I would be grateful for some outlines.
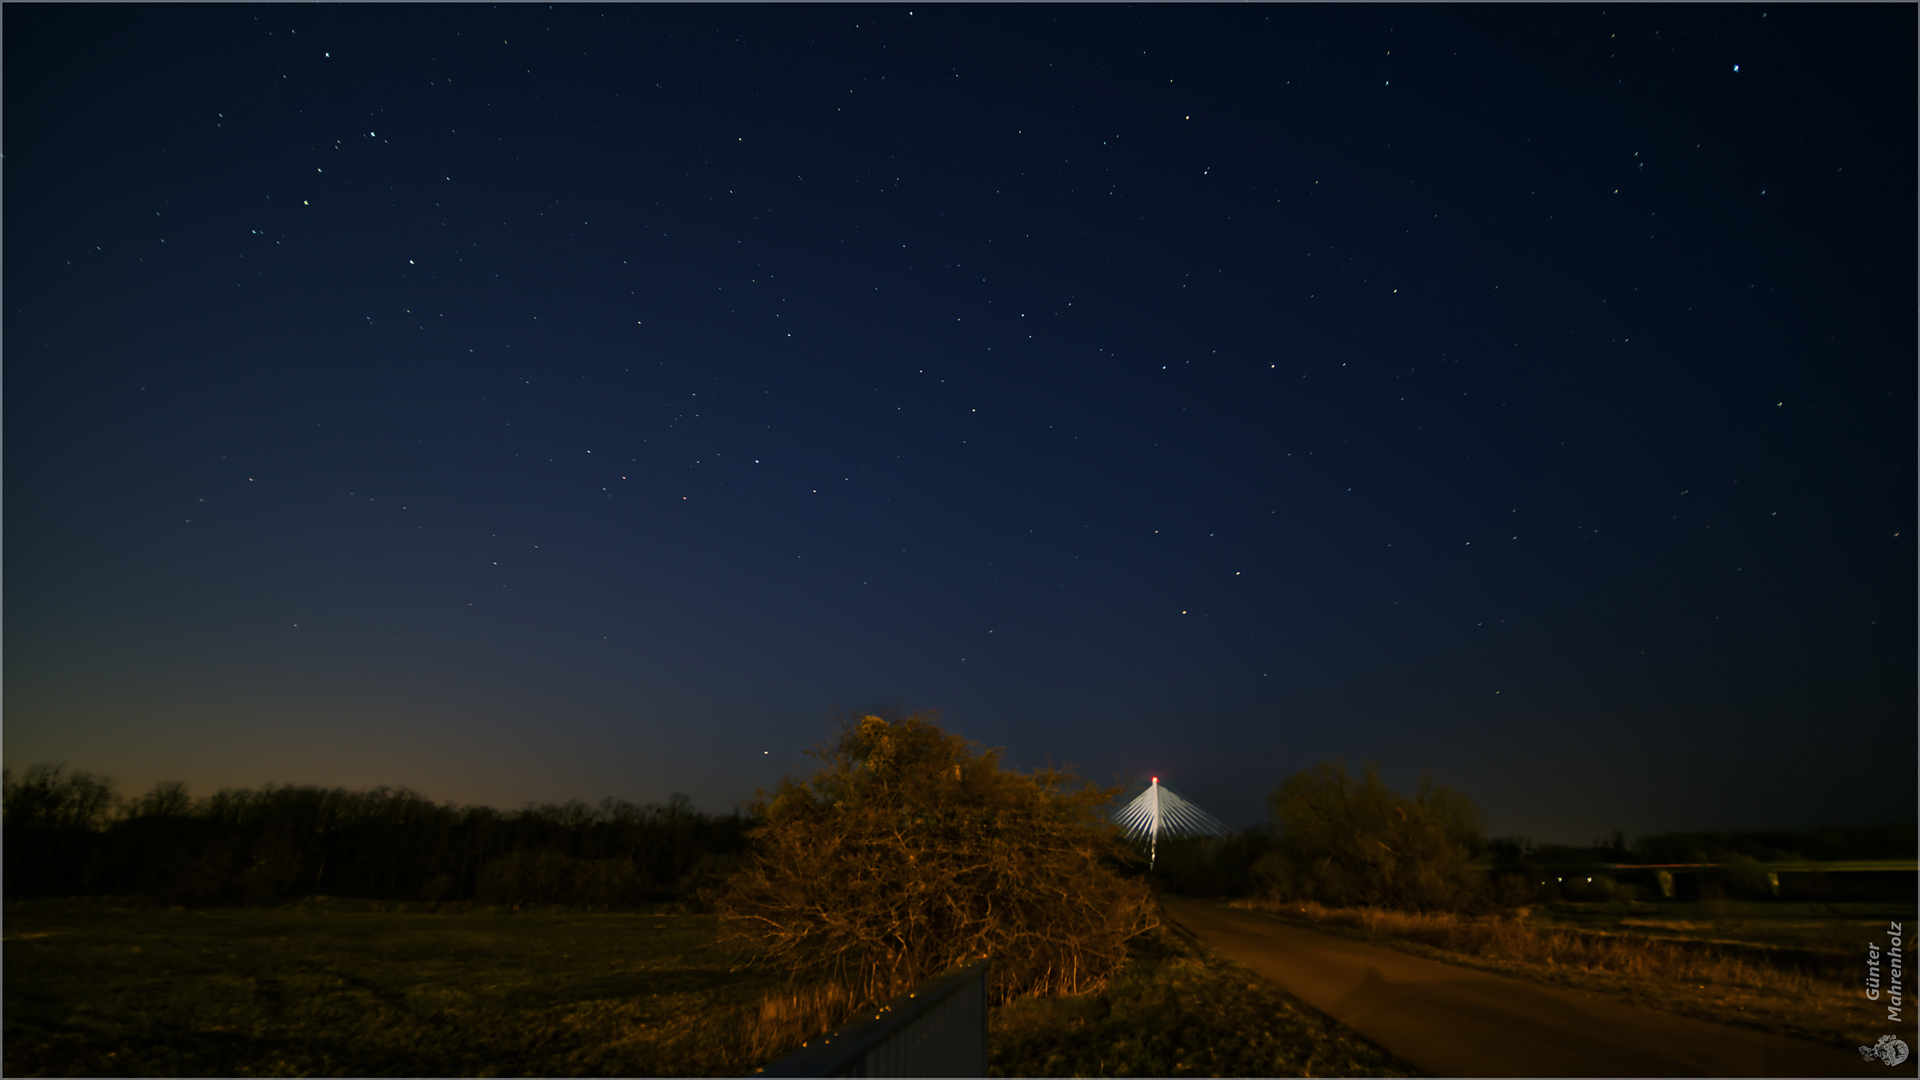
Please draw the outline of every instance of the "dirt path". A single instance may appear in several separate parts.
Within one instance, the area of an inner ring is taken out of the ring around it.
[[[1214,902],[1168,897],[1164,904],[1170,917],[1210,946],[1424,1070],[1438,1076],[1911,1076],[1911,1072],[1864,1061],[1857,1052],[1643,1009],[1598,994],[1550,987],[1416,957],[1387,948],[1295,927],[1257,913],[1232,909]]]

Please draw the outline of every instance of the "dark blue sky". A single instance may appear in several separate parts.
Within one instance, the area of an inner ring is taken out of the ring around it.
[[[389,784],[466,802],[691,796],[719,811],[799,767],[836,708],[927,707],[1020,766],[1070,761],[1095,780],[1157,773],[1231,824],[1252,823],[1279,780],[1326,757],[1379,762],[1397,786],[1430,769],[1477,800],[1494,832],[1582,842],[1600,833],[1911,818],[1915,802],[1915,7],[1229,7],[8,6],[5,10],[5,761],[53,760],[147,785]]]

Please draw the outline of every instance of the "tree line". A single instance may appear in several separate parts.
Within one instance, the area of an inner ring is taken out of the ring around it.
[[[353,790],[295,785],[223,790],[197,798],[178,782],[164,782],[140,797],[120,797],[109,779],[57,765],[32,765],[18,780],[6,769],[1,819],[6,897],[58,895],[133,895],[176,904],[263,903],[316,895],[392,900],[575,904],[608,907],[663,900],[691,900],[732,871],[745,854],[750,821],[739,813],[713,817],[694,810],[686,796],[676,794],[664,805],[617,801],[532,805],[513,811],[436,802],[404,789]]]
[[[569,904],[608,907],[667,900],[714,902],[735,913],[778,908],[787,892],[816,907],[872,894],[879,909],[893,912],[896,886],[927,897],[1014,896],[1036,886],[1060,895],[1101,896],[1138,916],[1127,880],[1193,895],[1262,895],[1334,905],[1429,910],[1489,909],[1558,900],[1632,899],[1647,889],[1602,872],[1568,877],[1552,868],[1629,863],[1717,863],[1723,870],[1708,883],[1737,895],[1766,896],[1772,887],[1763,864],[1796,860],[1907,858],[1916,848],[1915,824],[1830,825],[1811,830],[1657,834],[1628,845],[1619,832],[1585,847],[1534,845],[1523,837],[1487,838],[1477,810],[1460,791],[1423,780],[1411,795],[1394,792],[1371,767],[1356,776],[1330,762],[1288,777],[1269,797],[1270,821],[1225,838],[1161,838],[1158,869],[1149,875],[1104,817],[1119,789],[1094,789],[1064,773],[1018,774],[999,768],[997,757],[940,730],[933,712],[900,718],[863,717],[821,751],[822,772],[766,794],[745,813],[704,816],[677,794],[664,805],[615,802],[531,805],[515,811],[434,802],[408,790],[272,786],[193,797],[182,783],[162,783],[143,796],[123,799],[105,778],[44,764],[3,780],[5,895],[133,894],[171,903],[267,903],[312,894],[394,900]],[[955,908],[940,916],[916,915],[934,938],[986,932]],[[1076,964],[1109,954],[1129,932],[1074,948]],[[783,944],[796,958],[824,939],[809,929]],[[872,868],[898,863],[907,875],[895,882]],[[834,956],[865,950],[836,937]]]
[[[1225,838],[1160,839],[1161,883],[1171,891],[1197,895],[1260,895],[1340,906],[1366,906],[1416,910],[1491,910],[1544,902],[1652,899],[1649,885],[1618,880],[1613,864],[1713,864],[1719,869],[1687,883],[1698,894],[1760,899],[1779,893],[1766,863],[1911,858],[1920,839],[1916,823],[1830,824],[1811,829],[1664,833],[1640,837],[1630,847],[1619,831],[1586,846],[1536,844],[1523,837],[1488,838],[1473,803],[1455,789],[1423,779],[1411,795],[1392,791],[1371,766],[1355,777],[1337,763],[1325,763],[1287,778],[1269,797],[1270,821]],[[1793,880],[1798,895],[1833,896],[1886,892],[1890,884],[1862,879],[1836,883],[1819,874],[1801,874]],[[1593,870],[1576,875],[1561,872],[1574,866]]]
[[[1489,847],[1479,813],[1470,800],[1452,787],[1423,779],[1411,796],[1392,791],[1371,766],[1355,777],[1338,762],[1327,762],[1288,777],[1267,798],[1271,820],[1226,837],[1160,838],[1158,859],[1160,884],[1170,891],[1192,895],[1261,895],[1290,900],[1311,900],[1335,906],[1369,906],[1423,910],[1464,910],[1492,902],[1486,863]]]

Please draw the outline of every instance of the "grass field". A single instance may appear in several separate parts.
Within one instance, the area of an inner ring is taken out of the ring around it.
[[[711,920],[670,914],[518,914],[482,909],[456,915],[376,910],[374,905],[336,902],[263,909],[157,910],[104,903],[42,901],[6,907],[4,1067],[8,1075],[529,1075],[737,1073],[751,1067],[737,1031],[742,1013],[775,987],[771,979],[731,974],[732,958],[713,948]]]
[[[736,971],[737,959],[715,945],[713,917],[670,913],[509,912],[491,908],[423,910],[348,901],[318,901],[277,908],[168,910],[102,901],[26,901],[5,906],[3,1063],[6,1075],[284,1076],[289,1075],[741,1075],[850,1017],[853,1004],[826,994],[790,992],[775,976]],[[1172,934],[1140,940],[1126,971],[1103,993],[1074,999],[1021,1001],[992,1012],[989,1061],[995,1075],[1412,1075],[1406,1066],[1239,968]]]
[[[1914,918],[1914,905],[1883,902],[1858,902],[1702,901],[1687,903],[1596,903],[1547,905],[1530,911],[1530,917],[1539,924],[1614,933],[1623,932],[1710,942],[1730,942],[1784,949],[1809,950],[1860,957],[1868,940],[1883,941],[1889,920],[1908,921]]]
[[[1862,992],[1868,941],[1885,945],[1889,920],[1912,925],[1913,906],[1896,903],[1816,904],[1757,902],[1555,904],[1532,909],[1515,919],[1477,919],[1261,901],[1236,901],[1234,905],[1267,911],[1291,922],[1375,941],[1436,959],[1549,983],[1612,993],[1651,1008],[1709,1020],[1787,1033],[1835,1046],[1870,1044],[1887,1028],[1884,1003],[1867,1000]]]

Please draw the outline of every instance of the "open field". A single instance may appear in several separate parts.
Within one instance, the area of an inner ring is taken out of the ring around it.
[[[1723,901],[1640,903],[1571,903],[1547,905],[1531,909],[1528,917],[1537,924],[1608,933],[1631,933],[1651,937],[1752,945],[1768,948],[1844,955],[1849,962],[1864,954],[1867,940],[1883,943],[1889,920],[1906,922],[1915,918],[1914,905],[1884,902],[1831,902]]]
[[[1495,919],[1324,907],[1317,904],[1241,900],[1233,905],[1266,911],[1299,924],[1390,945],[1418,955],[1549,983],[1613,993],[1648,1007],[1697,1018],[1793,1034],[1838,1047],[1870,1043],[1887,1030],[1884,1002],[1867,1001],[1862,991],[1868,941],[1884,946],[1889,920],[1912,925],[1912,906],[1897,903],[1807,904],[1769,903],[1555,904],[1531,909],[1514,918]]]
[[[322,900],[275,908],[170,910],[105,901],[10,902],[5,908],[3,1069],[7,1075],[740,1075],[851,1016],[851,1004],[829,994],[788,992],[774,976],[734,971],[737,959],[715,945],[713,917],[666,912],[595,913],[380,904]],[[1067,1000],[1027,1000],[993,1011],[989,1060],[996,1075],[1411,1074],[1404,1065],[1239,968],[1171,935],[1140,941],[1130,966],[1105,993]]]
[[[262,909],[161,910],[87,901],[36,901],[6,905],[4,1070],[10,1075],[526,1075],[736,1073],[752,1067],[742,1019],[775,987],[773,979],[731,974],[732,958],[714,948],[711,919],[673,914],[514,913],[482,908],[455,915],[381,910],[379,905],[341,901]]]

